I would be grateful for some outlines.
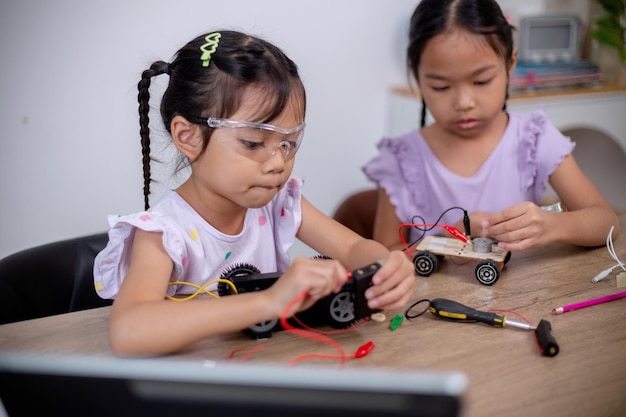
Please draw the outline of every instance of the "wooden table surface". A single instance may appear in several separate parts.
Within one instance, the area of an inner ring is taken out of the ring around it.
[[[616,285],[617,269],[603,281],[592,283],[591,278],[601,271],[615,264],[605,247],[590,249],[556,244],[513,254],[499,281],[493,286],[482,286],[474,277],[475,262],[463,263],[445,257],[440,263],[440,270],[428,278],[418,277],[413,301],[428,298],[448,298],[481,310],[513,310],[536,324],[542,319],[548,320],[560,348],[558,356],[545,358],[538,352],[533,332],[514,328],[494,328],[482,323],[455,323],[440,319],[429,313],[411,320],[405,320],[394,332],[388,328],[392,317],[405,311],[386,311],[386,322],[369,322],[343,333],[329,336],[342,346],[346,353],[353,353],[361,345],[371,340],[376,346],[367,357],[347,361],[345,367],[370,367],[462,371],[468,376],[468,387],[464,400],[463,417],[506,416],[626,416],[626,298],[558,315],[551,315],[552,308],[626,290]],[[66,354],[111,355],[107,332],[109,307],[105,307],[0,326],[0,350]],[[259,363],[286,364],[300,355],[311,353],[338,353],[327,345],[280,330],[267,340],[257,342],[240,333],[207,339],[175,356],[224,361],[237,349],[241,349],[230,359]],[[626,262],[626,214],[620,214],[622,237],[615,242],[616,253]],[[296,366],[339,366],[337,361],[307,360]]]

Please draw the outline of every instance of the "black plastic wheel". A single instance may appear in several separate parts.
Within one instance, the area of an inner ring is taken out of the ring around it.
[[[272,320],[258,323],[243,330],[243,333],[253,338],[259,339],[263,339],[271,337],[273,333],[279,326],[279,319],[274,319]],[[239,277],[244,277],[255,274],[259,274],[260,270],[255,266],[250,264],[245,263],[243,264],[237,264],[230,267],[221,274],[220,278],[234,282]],[[220,297],[234,294],[231,287],[226,283],[220,282],[218,285],[218,293]],[[243,287],[238,288],[238,292],[246,292]],[[266,286],[269,285],[267,282],[262,285]]]
[[[425,277],[430,276],[434,272],[435,272],[438,266],[438,261],[437,256],[430,252],[426,251],[417,252],[413,259],[413,262],[415,266],[415,270],[418,275]]]
[[[327,323],[331,326],[338,329],[346,328],[352,325],[356,321],[354,313],[354,301],[355,297],[353,292],[344,287],[341,291],[325,298],[324,307],[327,317]]]
[[[500,276],[501,270],[497,262],[488,259],[479,261],[476,267],[475,272],[476,279],[482,284],[487,285],[492,285],[498,280]]]
[[[260,273],[260,270],[256,266],[246,263],[241,264],[236,264],[229,267],[220,275],[220,279],[226,279],[232,281],[237,277],[250,275]],[[232,288],[226,283],[220,282],[217,287],[219,296],[224,296],[233,294]]]
[[[279,326],[279,319],[274,319],[272,320],[258,323],[243,330],[244,333],[250,337],[258,339],[265,339],[271,337],[273,333]]]

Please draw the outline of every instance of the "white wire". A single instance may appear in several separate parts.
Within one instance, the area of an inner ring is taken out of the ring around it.
[[[618,257],[615,250],[612,238],[612,232],[614,228],[614,226],[612,226],[607,236],[607,246],[609,253],[616,262],[616,266],[620,266],[619,267],[626,272],[626,267],[624,264]]]
[[[615,260],[616,264],[602,271],[592,278],[592,282],[595,283],[607,277],[615,268],[619,267],[626,272],[626,267],[622,261],[618,257],[615,250],[612,238],[612,233],[614,229],[614,226],[612,226],[607,236],[606,243],[607,249],[612,258]]]

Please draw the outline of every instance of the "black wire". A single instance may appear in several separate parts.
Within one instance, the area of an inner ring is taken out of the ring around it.
[[[430,305],[430,300],[428,299],[423,299],[414,303],[407,309],[405,313],[405,317],[409,320],[415,318],[416,318],[424,314],[429,309]],[[423,310],[418,313],[414,315],[409,315],[410,310],[412,309],[419,304],[424,302],[428,302],[426,306]]]
[[[412,226],[423,233],[420,236],[408,245],[409,247],[413,245],[419,241],[424,237],[427,232],[438,226],[439,222],[449,211],[457,209],[462,210],[464,214],[464,217],[467,217],[467,211],[461,207],[455,206],[449,208],[445,210],[433,224],[432,226]],[[414,224],[419,223],[415,221],[416,217],[422,221],[418,224],[427,224],[423,217],[419,215],[416,215],[411,218],[411,223]]]

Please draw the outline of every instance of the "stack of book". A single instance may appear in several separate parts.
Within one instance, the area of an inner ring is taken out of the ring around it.
[[[524,62],[518,62],[512,78],[510,82],[510,92],[522,92],[552,90],[559,90],[577,88],[587,88],[601,85],[602,79],[602,73],[599,68],[595,63],[588,61],[578,61],[574,62],[543,64]]]

